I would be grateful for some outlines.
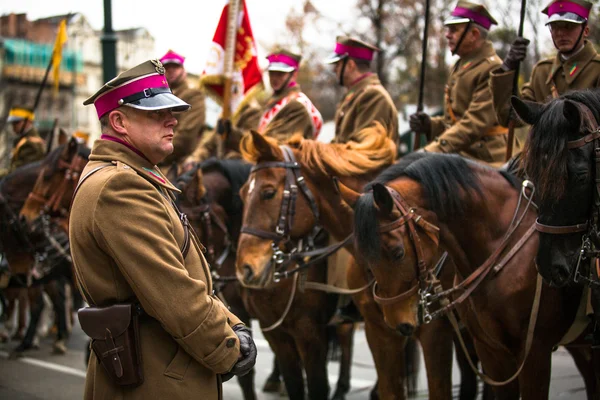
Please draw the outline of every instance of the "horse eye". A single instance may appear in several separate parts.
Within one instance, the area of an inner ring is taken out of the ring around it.
[[[274,190],[266,190],[261,192],[261,199],[264,200],[272,199],[275,195],[276,191]]]
[[[404,248],[400,246],[393,248],[390,253],[392,257],[396,260],[400,260],[404,258],[405,252],[404,253]]]

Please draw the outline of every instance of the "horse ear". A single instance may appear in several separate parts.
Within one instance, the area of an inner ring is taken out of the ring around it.
[[[534,125],[538,122],[543,106],[542,104],[526,100],[522,100],[515,96],[511,96],[511,104],[513,108],[519,117],[526,123],[530,125]]]
[[[581,124],[581,115],[579,107],[573,102],[569,100],[565,100],[563,107],[563,115],[569,122],[569,123],[580,128]]]
[[[353,209],[356,203],[356,202],[360,196],[360,193],[356,192],[342,183],[336,178],[334,178],[334,183],[343,200]]]
[[[255,130],[251,130],[250,133],[252,137],[253,144],[255,148],[260,154],[260,159],[264,161],[270,160],[275,161],[279,161],[283,160],[283,155],[279,147],[273,145],[261,134]]]
[[[379,183],[373,184],[373,193],[375,202],[379,208],[382,213],[387,216],[391,214],[393,210],[394,202],[390,194],[385,185]]]
[[[201,168],[197,168],[196,174],[197,186],[197,191],[196,196],[197,194],[196,200],[199,200],[203,198],[206,194],[206,189],[204,185],[203,184],[203,175],[202,170]]]
[[[68,156],[68,159],[71,160],[75,155],[77,151],[79,143],[77,141],[75,137],[71,137],[68,142],[65,150]]]

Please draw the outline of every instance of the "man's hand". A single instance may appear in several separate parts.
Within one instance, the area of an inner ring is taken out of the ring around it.
[[[231,121],[228,119],[224,119],[220,118],[217,122],[216,132],[220,135],[229,135],[231,132]]]
[[[527,48],[530,40],[526,39],[522,37],[517,37],[512,44],[507,56],[503,62],[502,67],[504,71],[516,70],[520,62],[524,60],[527,54]]]
[[[429,115],[425,113],[421,112],[413,113],[409,118],[409,123],[411,130],[417,133],[425,134],[429,138],[431,131],[431,119]]]
[[[233,375],[241,376],[245,375],[252,369],[256,362],[257,350],[249,329],[242,324],[238,324],[232,328],[238,337],[240,342],[240,358],[230,371]]]

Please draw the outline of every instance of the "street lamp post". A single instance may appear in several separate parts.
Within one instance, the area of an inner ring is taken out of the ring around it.
[[[111,0],[104,0],[104,31],[101,39],[102,43],[103,67],[103,79],[106,83],[117,75],[116,54],[116,44],[117,38],[112,27],[112,11]]]

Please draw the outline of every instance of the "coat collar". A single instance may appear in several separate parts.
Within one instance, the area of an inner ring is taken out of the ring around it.
[[[486,59],[491,59],[497,56],[495,51],[491,42],[486,40],[483,45],[466,56],[459,59],[456,63],[453,68],[453,72],[458,72],[456,73],[462,74],[479,64]]]
[[[13,139],[13,147],[14,147],[24,138],[40,137],[35,127],[31,126],[29,130],[25,132],[21,135],[19,135]]]
[[[597,53],[592,43],[587,40],[586,39],[584,47],[581,51],[565,61],[562,60],[559,52],[554,59],[551,71],[546,80],[546,85],[550,84],[557,73],[562,69],[563,69],[566,82],[570,85],[578,76],[588,63],[592,61],[597,55]]]
[[[282,92],[275,96],[275,95],[270,98],[267,103],[267,108],[271,108],[272,107],[284,98],[288,96],[293,93],[296,93],[301,91],[300,86],[299,84],[294,84],[296,85],[286,87]]]
[[[120,143],[107,140],[95,140],[89,159],[91,161],[101,161],[108,162],[117,161],[127,165],[133,169],[139,174],[149,181],[167,189],[179,193],[180,191],[170,183],[168,179],[163,175],[157,166],[153,165],[145,158],[137,154],[132,150]]]

